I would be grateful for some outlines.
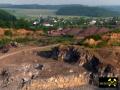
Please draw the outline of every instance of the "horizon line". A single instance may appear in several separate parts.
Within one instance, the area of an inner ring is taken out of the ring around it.
[[[94,5],[82,4],[42,4],[32,3],[34,4],[30,3],[19,4],[9,3],[0,3],[0,5],[52,5],[50,6],[55,5],[76,5],[89,6],[120,6],[120,5]]]

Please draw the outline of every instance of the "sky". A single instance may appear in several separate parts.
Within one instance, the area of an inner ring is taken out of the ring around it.
[[[5,3],[14,4],[38,4],[47,5],[45,4],[50,5],[55,5],[58,4],[56,5],[61,4],[75,4],[88,5],[92,6],[105,5],[120,5],[120,0],[0,0],[0,3],[4,3],[5,5]]]

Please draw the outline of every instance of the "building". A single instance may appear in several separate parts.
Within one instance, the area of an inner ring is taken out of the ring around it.
[[[91,25],[95,25],[97,21],[96,20],[92,20],[89,24]]]
[[[53,25],[49,23],[45,22],[47,23],[43,23],[43,26],[50,27],[54,26]]]

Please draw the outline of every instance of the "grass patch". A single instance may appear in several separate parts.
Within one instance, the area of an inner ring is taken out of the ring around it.
[[[26,44],[33,41],[35,40],[32,38],[26,37],[22,38],[20,37],[13,40],[16,42]]]
[[[2,46],[10,43],[12,40],[8,38],[3,38],[5,39],[1,39],[0,42],[0,46]]]

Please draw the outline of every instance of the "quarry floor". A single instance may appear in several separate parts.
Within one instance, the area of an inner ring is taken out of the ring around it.
[[[31,46],[26,46],[15,48],[11,48],[9,52],[5,54],[1,54],[0,52],[0,69],[4,68],[19,67],[22,65],[24,65],[38,63],[44,66],[42,72],[41,70],[38,78],[40,79],[38,80],[46,79],[47,81],[48,82],[43,81],[33,80],[29,86],[24,87],[23,90],[103,90],[93,87],[94,86],[85,85],[87,81],[85,81],[84,76],[84,75],[82,76],[80,75],[85,73],[83,68],[79,66],[74,64],[74,65],[62,62],[61,62],[54,60],[41,57],[37,55],[36,54],[37,51],[46,50],[50,48],[58,45],[57,43],[56,45],[44,46],[45,47]],[[0,89],[3,90],[18,90],[11,87],[11,89],[10,88],[4,89]],[[110,90],[118,90],[116,89],[109,89]],[[120,49],[117,48],[116,50],[119,51]],[[63,79],[61,82],[61,78]],[[106,89],[105,88],[104,90],[108,90]],[[117,66],[119,66],[118,63]],[[65,81],[69,80],[68,81],[68,82]],[[115,61],[114,63],[116,63]],[[67,77],[68,76],[70,77]],[[44,88],[41,88],[42,87]]]

